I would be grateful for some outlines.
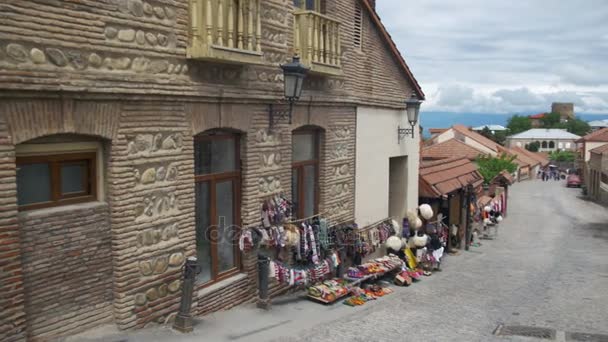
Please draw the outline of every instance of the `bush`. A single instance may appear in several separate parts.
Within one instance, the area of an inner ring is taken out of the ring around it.
[[[576,154],[574,152],[570,151],[554,151],[549,154],[549,157],[551,161],[562,162],[574,162],[576,158]]]
[[[476,161],[478,166],[478,170],[484,179],[484,183],[488,184],[490,181],[503,171],[505,170],[511,173],[515,172],[517,169],[517,164],[513,162],[516,158],[516,156],[510,156],[503,154],[498,157],[494,157],[489,155],[485,156],[479,156]]]

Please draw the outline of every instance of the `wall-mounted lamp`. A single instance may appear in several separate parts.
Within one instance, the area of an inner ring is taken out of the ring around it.
[[[291,125],[293,105],[300,98],[302,91],[304,79],[309,69],[300,62],[300,56],[295,55],[290,63],[285,64],[281,66],[284,76],[284,95],[289,104],[288,109],[280,110],[276,110],[272,104],[269,105],[269,129],[272,130],[273,126],[281,119],[285,117],[289,117],[289,122]]]
[[[405,101],[408,120],[409,124],[410,124],[411,128],[402,128],[398,125],[398,142],[400,142],[406,135],[411,134],[411,137],[414,138],[414,128],[418,120],[419,115],[419,111],[422,101],[416,96],[415,92],[412,92],[411,97]]]

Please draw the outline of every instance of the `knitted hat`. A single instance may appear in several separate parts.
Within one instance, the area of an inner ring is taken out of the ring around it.
[[[401,249],[402,247],[402,243],[401,239],[396,236],[392,236],[388,238],[386,242],[386,247],[395,251],[397,251]]]
[[[428,204],[423,204],[419,206],[420,214],[424,219],[428,220],[432,218],[433,216],[433,211],[430,205]]]

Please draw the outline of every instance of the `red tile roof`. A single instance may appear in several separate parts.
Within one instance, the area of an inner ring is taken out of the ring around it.
[[[591,133],[588,134],[580,138],[577,142],[608,142],[608,127],[606,128],[600,129]]]
[[[546,113],[540,113],[538,114],[527,116],[531,119],[541,119],[545,117]]]
[[[500,148],[499,149],[501,153],[505,153],[510,156],[515,156],[516,158],[514,161],[518,166],[523,167],[532,166],[533,163],[535,165],[539,163],[533,159],[531,162],[531,158],[527,158],[514,150],[506,147],[500,146]]]
[[[509,185],[513,184],[514,183],[514,179],[512,175],[506,170],[503,170],[503,171],[493,178],[491,182],[489,183],[495,183],[505,182]]]
[[[481,154],[485,153],[456,139],[450,139],[441,143],[424,147],[421,152],[422,158],[434,160],[439,159],[446,159],[456,157],[464,157],[470,160],[476,159]]]
[[[434,134],[439,134],[444,132],[448,130],[450,128],[429,128],[429,133]]]
[[[368,0],[361,0],[363,4],[370,14],[372,20],[376,25],[380,31],[381,34],[405,73],[407,78],[411,81],[414,88],[421,100],[425,100],[425,95],[420,86],[417,80],[416,80],[404,59],[386,28],[381,21],[380,17],[375,10],[375,6]],[[403,94],[408,98],[409,98],[409,94]]]
[[[493,141],[478,133],[471,130],[467,127],[463,125],[457,124],[452,126],[452,129],[472,139],[494,151],[499,151],[499,144]]]
[[[595,148],[589,151],[592,153],[597,154],[601,154],[608,153],[608,144],[606,144]]]
[[[419,177],[419,194],[421,197],[434,198],[444,195],[465,187],[470,184],[479,185],[484,180],[478,171],[477,166],[465,158],[451,158],[430,162],[425,162],[421,163]]]
[[[536,158],[528,154],[529,151],[525,150],[524,148],[518,147],[513,147],[511,150],[515,152],[523,161],[527,163],[532,167],[533,167],[542,163],[540,161]],[[548,160],[547,163],[548,165]]]

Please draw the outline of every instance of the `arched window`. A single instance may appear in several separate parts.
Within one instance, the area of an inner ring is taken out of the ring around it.
[[[292,142],[292,199],[294,203],[297,217],[301,218],[311,216],[317,213],[318,209],[318,184],[319,162],[319,130],[312,128],[306,128],[293,131]]]
[[[555,143],[554,141],[550,141],[549,143],[549,147],[550,149],[554,149],[555,147]]]
[[[543,141],[541,145],[542,148],[547,148],[547,142],[545,141]]]
[[[201,271],[198,280],[204,283],[217,281],[237,273],[240,267],[239,255],[235,238],[238,234],[238,227],[240,223],[240,183],[241,175],[239,151],[240,147],[240,136],[231,132],[219,131],[210,131],[196,136],[194,140],[195,174],[195,208],[197,256]]]

